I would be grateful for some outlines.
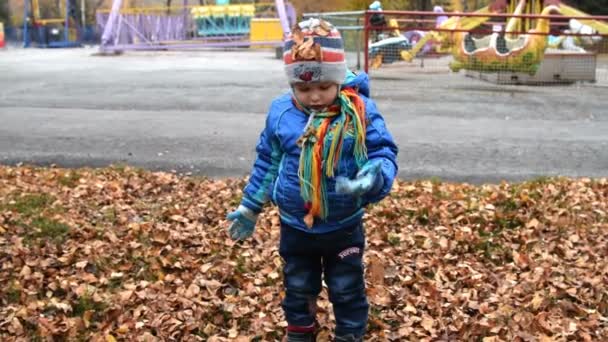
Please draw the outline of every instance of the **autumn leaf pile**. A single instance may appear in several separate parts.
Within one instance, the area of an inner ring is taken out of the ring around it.
[[[156,340],[211,341],[280,341],[286,325],[281,309],[281,261],[277,249],[279,220],[275,209],[269,206],[261,216],[253,239],[236,244],[227,237],[225,215],[239,203],[244,179],[214,180],[121,167],[67,170],[66,168],[0,167],[0,340],[55,340],[152,341]],[[366,276],[371,307],[367,341],[525,341],[608,340],[608,179],[542,178],[523,183],[476,186],[436,181],[397,182],[390,197],[369,208],[365,218],[367,235]],[[333,325],[331,306],[324,290],[319,301],[320,342],[329,339]]]

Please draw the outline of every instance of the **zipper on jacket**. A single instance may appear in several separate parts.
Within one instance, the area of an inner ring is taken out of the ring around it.
[[[285,158],[285,154],[283,154],[280,161],[276,177],[275,178],[272,194],[272,199],[274,204],[278,206],[276,195],[277,190],[279,181],[279,176],[282,170],[283,166],[283,162]]]

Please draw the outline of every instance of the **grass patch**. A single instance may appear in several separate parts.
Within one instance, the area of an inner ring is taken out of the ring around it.
[[[113,164],[109,166],[107,170],[115,172],[122,176],[133,174],[138,176],[142,176],[146,174],[147,172],[145,169],[123,163],[116,163],[118,164]]]
[[[15,287],[15,282],[11,282],[11,286],[7,289],[6,294],[6,298],[8,302],[13,304],[16,303],[20,303],[21,291],[16,285]]]
[[[512,261],[510,256],[503,247],[503,246],[495,242],[490,239],[484,239],[483,241],[479,242],[475,245],[475,250],[482,255],[484,259],[489,261],[498,266],[503,265],[508,262]]]
[[[36,215],[40,213],[46,208],[50,206],[55,200],[53,196],[46,194],[28,194],[23,196],[15,198],[13,201],[6,206],[7,209],[15,211],[25,216],[30,217]]]
[[[64,174],[58,179],[58,183],[62,185],[70,188],[74,188],[77,186],[81,176],[77,171],[71,171]]]
[[[73,311],[72,313],[74,317],[80,317],[84,315],[88,311],[92,311],[95,313],[92,317],[101,317],[101,314],[106,308],[108,306],[102,303],[95,302],[92,298],[90,294],[84,294],[83,296],[79,297],[77,301],[73,306]]]
[[[398,246],[401,242],[401,241],[399,236],[395,234],[391,234],[389,233],[388,237],[388,241],[390,245],[394,247]]]
[[[497,227],[501,230],[506,229],[514,229],[523,227],[525,223],[520,219],[516,217],[501,217],[495,219],[495,223]]]
[[[46,341],[40,334],[38,325],[34,322],[31,320],[22,320],[24,329],[27,335],[27,341],[32,342],[41,342]]]
[[[423,207],[419,209],[417,213],[416,220],[419,224],[424,225],[429,225],[431,222],[430,211],[427,207]]]
[[[495,206],[497,209],[501,209],[505,212],[517,212],[518,209],[519,211],[520,206],[518,202],[511,198],[508,198],[503,200],[496,203],[495,202]]]
[[[120,174],[124,174],[126,171],[130,169],[130,168],[127,164],[121,163],[118,163],[110,165],[108,169],[112,171],[116,172]]]
[[[70,227],[67,225],[58,221],[44,217],[37,217],[32,220],[31,225],[39,230],[34,234],[35,238],[49,239],[57,241],[63,241],[70,231]]]
[[[527,183],[533,186],[544,186],[550,183],[554,180],[552,177],[546,176],[540,176],[535,178],[525,183]]]
[[[133,262],[134,264],[134,269],[136,270],[135,274],[135,278],[139,280],[143,280],[147,281],[152,282],[159,280],[158,275],[152,270],[152,266],[147,260],[142,257],[136,257]]]
[[[114,206],[110,206],[103,209],[102,210],[103,217],[104,221],[112,224],[116,224],[118,220],[118,212]]]
[[[237,260],[237,263],[235,269],[238,275],[239,274],[244,274],[248,272],[247,266],[246,265],[246,261],[245,257],[241,256],[239,256]]]
[[[243,195],[239,193],[240,194],[233,195],[230,199],[230,203],[229,201],[230,206],[237,206],[241,203]]]
[[[434,176],[430,178],[430,182],[431,182],[433,186],[440,186],[442,183],[442,181],[440,177]]]
[[[121,278],[110,278],[107,286],[109,290],[110,289],[113,290],[121,288],[123,283],[123,279]]]

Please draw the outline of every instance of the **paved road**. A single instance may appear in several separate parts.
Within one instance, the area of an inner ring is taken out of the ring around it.
[[[241,176],[247,174],[255,156],[253,151],[270,99],[287,89],[280,64],[269,51],[251,51],[132,53],[115,57],[93,56],[94,48],[74,50],[11,50],[0,52],[0,164],[14,164],[20,162],[66,166],[103,166],[113,163],[125,163],[152,169],[175,170],[214,177]],[[444,179],[477,183],[525,179],[545,175],[608,177],[608,88],[597,86],[525,87],[498,86],[428,68],[412,72],[389,68],[373,75],[373,94],[400,148],[400,177],[406,179],[437,177]]]

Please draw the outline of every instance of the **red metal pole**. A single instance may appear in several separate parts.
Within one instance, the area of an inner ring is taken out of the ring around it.
[[[396,27],[383,26],[373,28],[380,31],[387,31],[397,29],[404,31],[413,30],[441,32],[451,33],[460,32],[466,33],[467,32],[478,34],[491,34],[495,32],[490,28],[458,29],[436,28],[432,28],[421,26],[400,26]],[[575,36],[579,37],[590,36],[595,36],[608,37],[608,34],[594,33],[590,33],[586,34],[582,33],[560,33],[560,35],[567,36]],[[542,35],[546,36],[551,35],[551,33],[524,31],[510,31],[511,34],[521,35],[525,34],[532,35]]]
[[[472,17],[481,17],[504,18],[518,18],[541,19],[566,19],[589,20],[608,21],[608,15],[571,16],[555,15],[523,14],[519,14],[519,15],[507,13],[482,13],[468,12],[464,13],[454,12],[450,12],[440,13],[424,11],[405,11],[387,10],[385,11],[366,11],[366,15],[370,15],[376,13],[387,15],[410,16],[431,16],[435,17],[439,16]]]

